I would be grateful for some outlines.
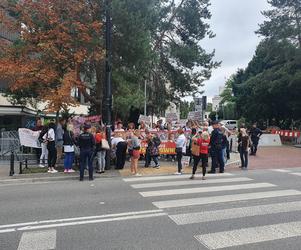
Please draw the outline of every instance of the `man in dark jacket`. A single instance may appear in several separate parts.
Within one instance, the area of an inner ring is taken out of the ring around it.
[[[210,173],[214,174],[216,171],[216,167],[219,166],[220,172],[220,173],[224,173],[224,165],[223,148],[223,135],[220,129],[220,125],[219,125],[218,121],[213,121],[212,125],[214,130],[212,132],[209,147],[210,145],[210,152],[212,159],[212,165]]]
[[[84,170],[87,162],[88,162],[89,178],[89,180],[93,180],[93,154],[94,150],[95,142],[94,136],[90,133],[88,131],[91,127],[90,125],[86,124],[84,126],[84,132],[79,136],[78,141],[78,145],[80,149],[80,181],[83,181],[84,175]]]
[[[257,149],[260,137],[263,133],[262,132],[258,127],[257,129],[257,125],[258,124],[254,123],[252,128],[250,130],[250,132],[249,132],[252,143],[251,147],[251,151],[250,155],[254,155],[255,156],[257,152]]]

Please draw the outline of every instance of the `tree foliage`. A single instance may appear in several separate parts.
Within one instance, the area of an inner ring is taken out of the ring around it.
[[[265,121],[269,120],[271,124],[286,127],[294,120],[300,120],[301,114],[301,101],[300,97],[301,89],[301,64],[300,27],[301,7],[300,0],[270,0],[269,2],[274,9],[262,12],[268,20],[261,24],[258,33],[264,36],[264,38],[257,47],[255,54],[246,69],[240,69],[227,81],[225,90],[223,96],[223,103],[235,103],[235,108],[239,117],[244,117],[250,121]]]
[[[214,51],[206,52],[200,45],[200,41],[206,37],[214,36],[207,22],[211,16],[208,8],[210,4],[208,0],[183,0],[179,1],[169,0],[112,0],[112,15],[113,25],[112,29],[113,93],[113,102],[114,112],[123,118],[131,109],[142,108],[144,103],[144,84],[147,83],[147,104],[152,113],[158,114],[163,112],[170,102],[192,94],[202,86],[203,81],[208,79],[211,75],[211,70],[219,66],[214,60]],[[73,0],[69,1],[53,0],[36,1],[32,0],[17,1],[5,0],[2,22],[6,19],[6,24],[10,23],[21,32],[21,39],[4,51],[5,56],[0,62],[0,71],[13,82],[10,95],[14,98],[23,97],[33,98],[28,94],[32,89],[36,97],[49,102],[51,109],[75,104],[74,100],[67,95],[71,88],[78,86],[85,98],[91,102],[93,111],[99,114],[102,101],[105,61],[103,56],[104,46],[104,30],[101,25],[105,21],[104,14],[104,1],[92,0]],[[7,13],[13,14],[14,19],[5,18]]]
[[[1,51],[0,68],[0,74],[11,82],[10,90],[12,94],[22,99],[34,97],[48,102],[48,110],[55,111],[65,109],[70,105],[76,105],[76,101],[71,96],[71,90],[75,88],[86,88],[85,84],[81,79],[81,68],[88,62],[92,62],[100,60],[103,56],[103,50],[100,43],[99,38],[102,26],[101,20],[97,18],[98,6],[92,2],[84,0],[72,0],[68,1],[52,0],[37,1],[29,0],[15,2],[6,1],[2,4],[1,15],[1,23],[7,28],[20,34],[19,39],[13,43],[8,45]]]
[[[257,33],[266,37],[267,38],[277,40],[289,40],[294,44],[301,48],[301,0],[270,0],[268,1],[273,8],[270,10],[264,11],[263,14],[268,20],[261,24],[259,29]]]

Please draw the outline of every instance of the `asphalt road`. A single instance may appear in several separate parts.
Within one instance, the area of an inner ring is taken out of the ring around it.
[[[271,249],[276,250],[301,249],[301,169],[295,168],[286,170],[263,170],[245,171],[222,175],[210,175],[204,182],[199,178],[190,181],[187,176],[165,176],[126,178],[116,177],[80,182],[72,180],[42,183],[24,183],[0,184],[0,250],[45,250],[49,249],[64,250],[133,249],[186,249]]]

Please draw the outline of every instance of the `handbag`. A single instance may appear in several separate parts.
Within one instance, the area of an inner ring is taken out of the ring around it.
[[[79,156],[80,154],[80,148],[78,146],[74,145],[73,144],[75,156]]]
[[[108,141],[106,139],[102,139],[101,142],[101,148],[107,150],[111,149],[110,148]]]
[[[192,155],[197,156],[201,155],[200,154],[200,146],[198,144],[194,143],[192,143],[191,147],[191,151]]]

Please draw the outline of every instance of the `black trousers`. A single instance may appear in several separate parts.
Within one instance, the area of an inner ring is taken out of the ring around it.
[[[255,139],[252,139],[251,152],[252,155],[256,155],[257,151],[258,144],[258,140],[257,139],[253,140]]]
[[[182,156],[183,158],[182,148],[177,148],[176,150],[177,156],[178,168],[178,172],[179,174],[182,170]]]
[[[214,173],[216,172],[216,168],[219,167],[221,173],[225,172],[224,171],[224,165],[225,167],[224,161],[224,157],[222,149],[214,149],[216,150],[211,150],[212,164],[211,168],[211,172]]]
[[[204,177],[206,174],[206,169],[208,165],[208,154],[200,154],[200,156],[193,156],[194,162],[193,166],[193,170],[192,174],[194,175],[196,173],[197,167],[200,161],[202,161],[202,173]]]
[[[55,142],[53,141],[51,141],[47,143],[48,155],[48,166],[49,168],[53,167],[54,168],[56,163],[57,157],[57,151],[55,146]]]
[[[126,158],[127,143],[125,142],[119,142],[116,147],[116,169],[123,169],[125,164]]]

